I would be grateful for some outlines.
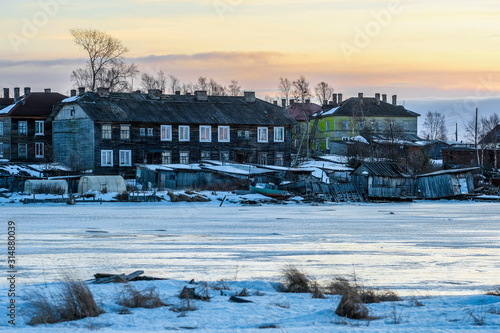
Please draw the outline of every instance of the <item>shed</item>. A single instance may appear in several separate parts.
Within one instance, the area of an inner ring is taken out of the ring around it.
[[[90,191],[113,192],[122,192],[126,191],[126,185],[123,177],[119,176],[82,176],[78,184],[78,193],[82,194]]]
[[[24,192],[31,194],[60,194],[60,195],[68,193],[68,183],[64,180],[26,180],[24,186]]]
[[[425,199],[436,199],[453,197],[474,194],[474,185],[472,172],[480,168],[474,167],[476,168],[453,169],[449,170],[443,170],[427,174],[417,176],[417,186],[421,196]]]
[[[414,196],[415,185],[410,171],[405,167],[396,163],[382,162],[366,162],[359,165],[351,174],[351,180],[358,188],[361,193],[370,198],[399,199]]]

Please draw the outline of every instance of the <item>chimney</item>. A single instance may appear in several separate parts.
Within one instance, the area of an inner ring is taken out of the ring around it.
[[[189,96],[191,95],[191,92],[185,92],[187,93],[184,95]]]
[[[24,90],[24,96],[26,96],[30,94],[31,92],[31,88],[29,87],[25,87]]]
[[[340,92],[338,95],[338,104],[340,105],[341,104],[343,100],[342,101],[343,96]]]
[[[4,98],[10,98],[9,93],[9,88],[4,88]]]
[[[207,91],[196,91],[194,92],[195,98],[196,100],[201,101],[208,101],[208,98]]]
[[[311,103],[310,102],[310,99],[306,99],[305,102],[307,104]]]
[[[109,88],[99,87],[97,89],[97,93],[99,97],[104,98],[109,98],[110,96]]]
[[[78,95],[82,95],[85,94],[85,87],[79,87],[78,90]]]
[[[20,98],[20,89],[19,87],[15,87],[14,90],[14,101],[17,102]]]
[[[359,99],[363,99],[363,93],[358,93],[358,97]]]
[[[282,100],[282,108],[285,109],[286,109],[286,99],[282,99],[281,102]]]
[[[47,93],[51,93],[51,89],[49,88],[47,88],[43,90],[45,91],[43,92]]]
[[[293,105],[295,101],[293,100],[295,99],[290,99],[289,102],[290,100],[290,105]]]
[[[323,100],[323,105],[328,105],[328,100],[324,99],[326,100]]]
[[[397,105],[397,95],[393,95],[392,98],[392,103],[393,105]]]
[[[76,89],[72,89],[70,92],[71,97],[75,97],[77,92]]]
[[[382,100],[383,102],[387,102],[387,95],[386,94],[382,94]]]
[[[274,100],[273,103],[273,105],[277,106],[278,105],[278,101],[276,100]]]
[[[250,103],[254,103],[256,100],[255,96],[255,92],[247,91],[245,91],[244,94],[244,98],[245,102]]]
[[[162,94],[162,91],[159,89],[149,89],[148,92],[148,97],[151,99],[160,99]]]
[[[337,95],[335,92],[332,96],[333,100],[333,104],[336,105],[337,103]]]
[[[378,105],[380,105],[380,93],[376,93],[375,96],[377,106]]]
[[[175,91],[175,95],[179,95],[182,93],[179,91]]]

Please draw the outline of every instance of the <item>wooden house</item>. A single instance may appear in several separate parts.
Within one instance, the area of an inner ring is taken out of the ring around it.
[[[447,170],[443,170],[427,174],[419,175],[417,177],[417,181],[418,191],[421,197],[425,199],[437,199],[454,197],[474,194],[473,172],[479,170],[479,168],[474,168],[455,169]]]
[[[58,93],[52,93],[49,88],[42,92],[31,92],[31,88],[25,88],[25,92],[24,96],[19,97],[18,87],[15,91],[15,103],[8,106],[0,110],[0,159],[6,159],[13,162],[26,162],[43,163],[52,161],[52,128],[51,123],[46,120],[52,112],[55,105],[67,97]]]
[[[410,171],[403,166],[395,163],[375,162],[366,162],[359,165],[351,174],[351,180],[357,187],[361,194],[369,198],[397,199],[401,199],[414,196],[415,190],[415,183]]]
[[[189,164],[204,160],[234,161],[240,163],[251,163],[265,165],[289,165],[291,150],[291,130],[297,123],[283,108],[256,98],[254,92],[245,92],[245,96],[207,96],[206,91],[197,91],[193,94],[179,95],[164,95],[158,90],[151,90],[146,94],[138,92],[132,93],[111,93],[105,89],[98,89],[97,93],[89,92],[62,101],[51,116],[53,124],[54,160],[77,170],[91,170],[100,174],[118,174],[133,177],[136,164]]]

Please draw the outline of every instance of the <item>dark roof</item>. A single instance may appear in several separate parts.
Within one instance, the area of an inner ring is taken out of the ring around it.
[[[12,98],[0,98],[0,109],[1,109],[5,107],[14,103],[14,99]]]
[[[32,92],[26,96],[22,97],[11,109],[6,115],[12,117],[40,116],[49,116],[53,110],[53,107],[58,103],[67,97],[67,96],[57,93],[36,92]]]
[[[363,167],[368,171],[370,175],[378,176],[391,177],[409,177],[412,173],[405,167],[396,163],[384,162],[365,162],[356,168],[355,172],[358,168]]]
[[[398,105],[394,105],[386,102],[380,101],[377,102],[377,98],[363,97],[362,99],[353,97],[344,101],[333,114],[335,116],[349,116],[372,117],[376,116],[391,117],[417,117],[421,115],[406,109],[402,106]]]
[[[147,94],[135,93],[111,93],[109,97],[101,97],[96,93],[89,92],[80,97],[71,99],[71,103],[77,103],[93,121],[110,122],[157,122],[169,124],[228,124],[251,125],[278,125],[283,126],[296,124],[295,120],[279,106],[257,99],[253,102],[246,102],[244,97],[226,96],[208,96],[208,101],[198,101],[194,95],[162,95],[161,99],[150,99]],[[59,104],[58,108],[66,103]]]
[[[469,168],[455,169],[442,170],[430,173],[425,174],[417,175],[418,178],[425,177],[442,175],[446,174],[465,173],[475,171],[481,169],[478,167],[473,167]]]
[[[305,121],[306,119],[306,114],[308,118],[309,117],[317,113],[317,112],[322,110],[322,107],[320,105],[313,103],[292,103],[287,109],[287,111],[295,120],[300,121]]]

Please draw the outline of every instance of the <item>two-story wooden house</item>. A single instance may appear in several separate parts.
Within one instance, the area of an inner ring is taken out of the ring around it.
[[[100,174],[119,174],[130,176],[134,169],[134,165],[143,163],[154,164],[187,164],[207,160],[233,161],[241,163],[248,163],[290,166],[291,142],[291,130],[297,123],[283,108],[255,98],[255,93],[246,91],[244,96],[207,96],[206,91],[198,91],[193,94],[181,95],[164,95],[158,90],[151,90],[146,94],[138,92],[130,93],[111,93],[105,89],[99,89],[96,93],[90,92],[62,101],[51,116],[53,124],[54,160],[77,170],[91,170]]]
[[[19,88],[15,88],[15,103],[0,110],[0,158],[15,162],[50,162],[52,158],[51,148],[52,144],[52,128],[51,123],[46,120],[52,112],[55,105],[68,96],[57,93],[52,93],[49,88],[42,92],[31,92],[30,88],[25,88],[25,92],[24,96],[19,97]]]

